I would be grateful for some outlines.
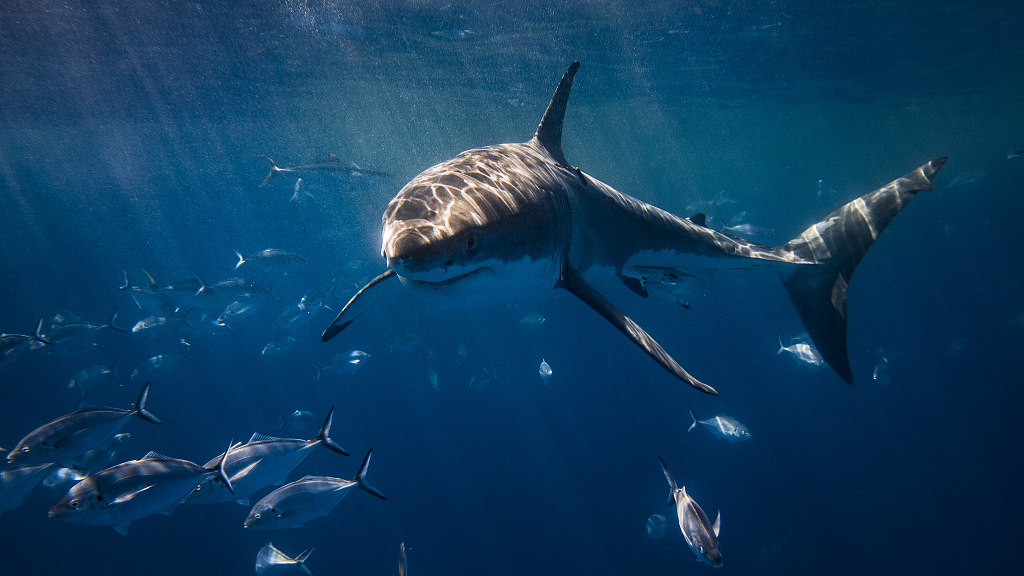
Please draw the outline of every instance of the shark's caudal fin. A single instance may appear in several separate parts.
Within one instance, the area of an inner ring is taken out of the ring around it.
[[[779,253],[805,261],[817,261],[818,265],[801,265],[779,272],[785,287],[813,342],[824,359],[834,371],[848,383],[854,383],[847,351],[847,287],[856,267],[876,239],[905,205],[920,191],[931,191],[933,177],[948,159],[944,157],[932,161],[881,188],[849,202],[778,249]]]

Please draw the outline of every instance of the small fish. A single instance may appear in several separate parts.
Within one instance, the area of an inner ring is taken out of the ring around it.
[[[779,339],[780,347],[777,354],[784,352],[788,353],[799,362],[812,366],[820,366],[825,362],[815,347],[805,342],[794,343],[789,346],[783,346],[780,337]]]
[[[388,499],[364,480],[372,451],[371,447],[360,466],[354,480],[346,480],[338,478],[318,476],[307,476],[273,491],[258,502],[253,508],[244,523],[244,528],[265,529],[278,529],[298,527],[315,518],[326,516],[345,496],[351,487],[355,486],[383,500]]]
[[[0,470],[0,514],[20,506],[27,495],[47,474],[53,463],[45,463],[36,465],[24,465]]]
[[[649,517],[645,525],[645,533],[648,538],[654,541],[661,539],[664,535],[666,531],[667,523],[666,517],[660,514],[655,514]]]
[[[88,470],[66,467],[59,467],[54,469],[43,479],[42,484],[47,487],[63,491],[67,490],[62,487],[68,484],[76,483],[88,477]]]
[[[439,376],[437,372],[434,368],[430,367],[425,367],[420,363],[418,371],[422,371],[427,377],[433,389],[439,391]]]
[[[679,487],[668,470],[664,460],[659,458],[663,472],[671,488],[670,499],[670,504],[674,502],[681,531],[687,543],[696,556],[698,561],[704,562],[714,567],[722,567],[722,559],[718,539],[721,517],[719,512],[713,526],[699,505],[686,493],[685,486]]]
[[[310,201],[316,200],[314,196],[305,190],[300,191],[300,186],[303,178],[298,178],[295,184],[293,194],[289,201],[290,203],[294,203],[299,205],[303,205]]]
[[[215,321],[215,324],[222,326],[227,326],[231,323],[239,321],[249,317],[257,311],[258,307],[253,304],[244,304],[238,301],[234,301],[226,307],[220,315]]]
[[[542,315],[535,312],[530,312],[517,322],[517,326],[537,327],[542,326],[546,322],[546,318]]]
[[[102,365],[91,365],[80,370],[72,377],[67,387],[83,394],[112,377],[116,380],[116,375],[112,369]]]
[[[498,381],[498,377],[496,375],[496,367],[493,369],[483,368],[472,376],[469,384],[469,388],[479,390],[483,389]]]
[[[253,493],[277,482],[283,482],[287,476],[309,453],[314,447],[321,445],[332,451],[345,456],[350,455],[329,437],[334,411],[332,406],[316,438],[311,440],[276,438],[254,433],[248,443],[231,447],[231,456],[224,459],[223,467],[230,484],[226,485],[219,476],[209,476],[198,483],[181,503],[187,504],[205,504],[244,499]],[[218,456],[206,464],[206,468],[212,468],[223,456]]]
[[[171,354],[160,354],[146,360],[134,369],[130,377],[132,380],[145,379],[151,379],[164,373],[174,366],[178,364],[183,357]]]
[[[689,411],[692,419],[692,423],[686,432],[688,432],[695,428],[698,423],[703,425],[716,436],[730,442],[738,442],[748,440],[753,437],[747,427],[741,422],[724,414],[721,414],[705,420],[697,420],[691,408]]]
[[[881,386],[887,386],[891,383],[892,377],[890,373],[890,364],[888,359],[883,355],[875,365],[872,376],[873,380]]]
[[[63,416],[38,428],[23,438],[7,456],[8,462],[14,464],[25,464],[49,462],[60,463],[77,459],[89,451],[105,444],[119,432],[131,418],[136,416],[153,424],[161,424],[160,420],[147,411],[145,406],[149,388],[149,382],[142,389],[131,409],[127,410],[100,407],[82,409]]]
[[[796,538],[792,533],[791,528],[785,536],[773,536],[768,538],[762,548],[760,556],[760,561],[765,564],[776,558],[782,550],[787,540]]]
[[[543,358],[539,368],[539,374],[544,384],[546,385],[554,374],[550,366]]]
[[[315,547],[310,547],[294,558],[288,556],[276,548],[272,543],[268,543],[258,553],[255,566],[256,573],[260,576],[272,576],[302,573],[312,575],[305,565],[306,560]]]
[[[323,366],[313,363],[318,369],[317,382],[319,382],[323,372],[327,371],[335,374],[341,376],[353,375],[371,358],[370,354],[359,350],[352,350],[347,353],[340,353],[336,354],[329,363]],[[338,361],[339,357],[343,360]]]
[[[393,355],[394,351],[398,350],[404,353],[409,353],[414,349],[421,339],[417,334],[406,334],[401,336],[386,340],[389,347],[389,356]]]
[[[271,297],[271,289],[266,288],[244,278],[238,277],[234,277],[214,284],[213,288],[219,293],[239,298],[252,298]]]
[[[272,355],[283,354],[292,348],[297,341],[297,339],[291,336],[286,336],[267,343],[261,351],[261,355]]]
[[[122,463],[90,476],[73,486],[49,512],[49,516],[77,524],[108,525],[122,535],[127,535],[127,527],[130,522],[153,514],[171,509],[190,492],[197,484],[210,475],[217,474],[230,490],[231,486],[222,466],[232,450],[230,442],[228,449],[220,458],[216,467],[206,468],[189,461],[167,457],[151,451],[141,459]]]
[[[306,263],[306,259],[296,254],[284,250],[276,249],[265,249],[249,256],[248,258],[244,257],[241,253],[236,250],[235,252],[238,258],[238,263],[234,266],[237,269],[247,262],[252,262],[262,268],[299,266]]]
[[[403,541],[400,545],[399,554],[399,576],[407,576],[407,566],[406,549],[405,544]]]
[[[89,451],[79,459],[79,465],[84,468],[89,472],[98,471],[107,467],[114,461],[119,453],[130,438],[130,433],[119,433],[99,447]]]
[[[157,327],[166,325],[168,321],[167,317],[157,316],[150,316],[138,321],[131,329],[131,333],[137,333]]]
[[[306,170],[331,171],[336,172],[344,172],[356,175],[369,175],[385,177],[390,177],[390,174],[382,171],[363,169],[353,163],[345,164],[335,154],[330,154],[319,162],[293,166],[284,168],[277,166],[273,160],[265,155],[261,157],[270,168],[269,174],[259,186],[263,187],[267,186],[280,172],[296,172]]]
[[[304,410],[296,409],[286,418],[278,416],[281,421],[278,431],[287,430],[292,430],[299,431],[305,428],[314,422],[315,418],[314,413]]]

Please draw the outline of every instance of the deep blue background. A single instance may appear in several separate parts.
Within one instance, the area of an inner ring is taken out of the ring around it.
[[[671,517],[658,454],[710,515],[721,509],[724,570],[735,573],[948,574],[1014,569],[1023,528],[1021,409],[1024,405],[1023,160],[1006,154],[1024,147],[1024,9],[969,2],[685,2],[669,3],[553,2],[291,2],[230,2],[4,2],[0,22],[0,332],[22,333],[62,310],[101,323],[118,307],[127,326],[145,316],[117,286],[142,267],[163,284],[198,274],[212,283],[233,276],[234,254],[275,247],[301,253],[309,264],[287,272],[247,271],[279,298],[229,329],[178,325],[132,336],[101,330],[93,341],[26,352],[0,369],[0,445],[9,448],[29,430],[86,402],[128,407],[139,387],[127,377],[136,365],[157,353],[178,353],[185,338],[195,358],[154,379],[148,407],[165,425],[129,422],[125,460],[155,451],[204,463],[232,439],[277,429],[277,413],[337,407],[333,436],[353,457],[314,452],[295,473],[352,476],[365,449],[375,447],[369,477],[390,501],[354,492],[329,516],[292,531],[245,532],[246,509],[229,502],[136,521],[129,536],[45,518],[60,495],[42,486],[0,520],[3,573],[102,575],[251,573],[256,552],[269,540],[290,555],[316,545],[308,564],[313,573],[393,573],[398,543],[406,541],[412,574],[685,573],[701,571],[673,523],[662,541],[647,540],[642,527],[653,512]],[[745,209],[747,222],[772,229],[779,245],[830,210],[943,154],[951,157],[931,194],[923,194],[885,231],[859,268],[850,288],[850,353],[858,384],[850,388],[828,370],[809,371],[776,351],[778,342],[803,330],[776,278],[767,273],[719,274],[692,301],[692,312],[608,285],[609,294],[690,371],[722,392],[713,399],[683,387],[568,294],[540,304],[449,311],[406,300],[367,314],[328,345],[318,339],[333,313],[324,309],[293,335],[300,341],[283,357],[262,356],[278,315],[311,288],[342,297],[381,271],[379,218],[388,200],[415,174],[470,147],[529,139],[566,64],[582,59],[566,118],[564,148],[570,162],[618,189],[682,215],[700,209],[725,222]],[[328,153],[395,174],[389,179],[306,173],[302,185],[315,199],[303,207],[289,202],[295,178],[284,174],[263,189],[263,153],[285,165],[315,161]],[[728,445],[700,429],[687,434],[689,406],[702,418],[725,412],[749,425],[752,441]],[[76,370],[93,363],[116,365],[121,379],[83,397],[65,386]],[[314,366],[353,348],[372,355],[356,376],[317,378]],[[893,381],[883,388],[869,378],[880,349],[890,359]],[[773,560],[761,562],[762,546],[791,530],[794,536]],[[496,368],[498,381],[482,391],[467,387],[473,374]],[[390,343],[408,333],[420,336],[414,350],[389,353]],[[545,387],[536,372],[545,357],[556,375]],[[540,328],[517,324],[530,311],[547,317]],[[441,390],[432,390],[420,363],[436,368]]]

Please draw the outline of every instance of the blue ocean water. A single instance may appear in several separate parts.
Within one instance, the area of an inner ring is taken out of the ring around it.
[[[368,477],[389,501],[354,490],[330,515],[289,531],[251,532],[241,526],[249,509],[233,503],[187,507],[133,522],[128,534],[46,518],[62,492],[41,485],[0,519],[3,574],[246,574],[267,541],[293,556],[312,545],[311,573],[394,573],[398,544],[405,541],[412,574],[701,573],[675,524],[658,455],[710,516],[720,509],[723,571],[764,574],[945,574],[1005,570],[1015,566],[1024,510],[1019,480],[1024,463],[1020,416],[1024,400],[1023,200],[1024,149],[1024,8],[977,2],[654,2],[641,7],[614,2],[142,2],[3,3],[0,15],[0,332],[29,334],[59,313],[129,327],[149,316],[120,285],[143,285],[142,268],[161,285],[199,277],[211,284],[241,275],[271,290],[251,316],[215,325],[231,298],[135,334],[100,327],[64,342],[6,356],[0,366],[0,446],[9,449],[32,429],[85,403],[128,408],[142,384],[131,372],[155,354],[183,357],[152,375],[148,407],[164,425],[133,420],[119,461],[154,451],[204,464],[234,439],[277,432],[280,416],[302,408],[321,418],[336,405],[332,435],[352,457],[317,449],[292,473],[352,477],[365,450],[374,447]],[[568,293],[537,304],[448,310],[410,299],[383,303],[327,344],[319,335],[355,289],[382,271],[380,217],[388,201],[417,173],[470,147],[530,139],[566,64],[582,60],[566,116],[563,146],[569,162],[623,192],[681,215],[703,210],[718,224],[760,227],[758,241],[779,246],[836,207],[939,156],[950,156],[931,193],[922,193],[877,240],[850,284],[849,350],[857,384],[849,387],[828,369],[811,370],[776,350],[804,330],[773,273],[721,271],[688,298],[689,310],[612,286],[600,287],[692,373],[720,390],[717,397],[703,396],[672,378]],[[283,166],[315,162],[330,154],[392,177],[318,172],[279,175],[265,188],[265,154]],[[690,407],[700,419],[726,412],[751,428],[752,440],[726,444],[700,427],[688,433]],[[265,269],[236,259],[271,247],[298,253],[306,264]],[[82,393],[66,386],[79,369],[95,364],[113,367],[118,376]],[[353,375],[317,370],[350,349],[371,355]],[[307,295],[324,301],[289,323],[280,317]],[[653,513],[670,519],[664,538],[648,539],[644,526]],[[881,357],[887,358],[889,382],[871,378]],[[497,377],[484,388],[469,385],[483,369]],[[289,337],[296,341],[279,354],[261,352]],[[554,373],[545,385],[537,372],[543,358]],[[292,434],[312,438],[317,424]]]

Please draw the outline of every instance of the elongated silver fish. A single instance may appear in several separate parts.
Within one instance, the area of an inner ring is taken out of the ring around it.
[[[390,177],[388,173],[381,171],[361,168],[355,164],[349,163],[344,163],[334,154],[330,154],[319,162],[281,168],[272,159],[266,156],[261,156],[265,162],[270,168],[269,174],[260,185],[262,187],[267,186],[280,172],[295,172],[311,170],[335,172],[344,172],[356,175],[370,175],[384,177]]]
[[[382,252],[388,269],[361,288],[322,335],[323,342],[333,338],[387,292],[402,290],[455,307],[486,306],[542,298],[561,288],[580,299],[674,376],[704,393],[715,394],[715,389],[690,375],[659,343],[594,287],[594,282],[620,281],[640,297],[649,297],[652,280],[643,270],[671,270],[681,273],[694,268],[769,267],[777,271],[792,302],[824,360],[848,383],[854,380],[847,353],[847,287],[855,269],[878,236],[920,190],[932,190],[932,179],[947,159],[938,157],[883,187],[851,201],[776,249],[708,230],[703,213],[683,219],[621,193],[570,165],[562,149],[563,120],[579,62],[573,62],[564,73],[533,138],[525,143],[495,145],[468,150],[421,173],[403,187],[383,213]]]
[[[685,486],[681,487],[677,485],[672,475],[668,470],[664,460],[659,458],[663,472],[671,488],[669,503],[675,504],[679,526],[686,542],[699,560],[717,568],[722,566],[722,557],[717,538],[719,534],[721,517],[719,512],[713,525],[709,521],[701,507],[691,498],[686,493]]]
[[[151,452],[139,460],[128,461],[106,469],[83,480],[71,488],[49,512],[49,516],[77,524],[108,525],[120,534],[126,534],[128,523],[171,508],[191,492],[196,485],[210,475],[217,474],[230,491],[231,486],[223,466],[231,451],[230,443],[228,449],[220,458],[216,467],[202,467],[190,461],[172,458]]]
[[[277,249],[265,249],[249,256],[245,258],[239,251],[235,251],[238,261],[235,267],[236,269],[248,262],[254,263],[264,268],[275,266],[281,267],[302,265],[306,263],[305,259],[297,254],[283,250]]]
[[[689,412],[693,421],[687,431],[691,431],[699,424],[703,425],[716,436],[730,442],[738,442],[748,440],[752,438],[750,431],[742,422],[724,414],[721,414],[705,420],[697,420],[691,408]]]
[[[105,444],[121,430],[131,418],[136,416],[152,424],[161,424],[160,420],[146,410],[145,406],[149,388],[148,382],[142,389],[136,401],[130,410],[99,407],[82,409],[63,416],[38,428],[23,438],[7,456],[8,462],[22,464],[50,462],[57,463],[72,461],[88,452]]]
[[[258,502],[253,508],[244,523],[245,528],[262,529],[278,529],[298,527],[310,520],[327,515],[347,494],[350,488],[355,486],[383,500],[388,500],[384,495],[365,481],[365,477],[372,449],[367,452],[359,468],[354,480],[320,476],[307,476],[273,491]]]
[[[294,558],[290,557],[276,548],[272,543],[267,543],[260,551],[257,556],[255,569],[258,576],[272,576],[303,573],[312,576],[309,570],[305,565],[306,560],[314,548],[310,547]]]
[[[230,492],[219,476],[211,475],[198,484],[190,494],[183,500],[182,504],[206,504],[234,500],[248,506],[247,496],[276,482],[282,483],[290,472],[305,458],[314,447],[321,445],[332,451],[345,456],[350,455],[329,437],[334,408],[332,406],[316,438],[309,440],[278,438],[254,434],[247,444],[232,447],[230,456],[225,461],[224,468],[233,488]],[[221,455],[207,463],[206,467],[215,466]]]

